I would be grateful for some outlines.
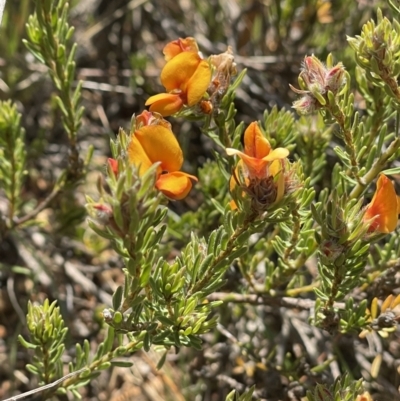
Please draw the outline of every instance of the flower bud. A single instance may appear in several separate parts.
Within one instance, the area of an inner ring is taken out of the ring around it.
[[[316,99],[310,95],[306,94],[299,99],[294,102],[292,107],[301,115],[307,115],[312,113],[317,110],[320,106]]]
[[[103,204],[96,204],[92,207],[97,210],[96,217],[100,223],[105,225],[109,223],[113,218],[113,213],[112,209],[108,206]]]
[[[112,158],[108,158],[107,160],[108,166],[113,173],[117,178],[118,175],[118,161]]]
[[[344,67],[342,63],[338,63],[337,65],[328,70],[327,71],[325,79],[325,86],[326,90],[329,90],[335,94],[342,88],[346,81],[345,76],[345,71]]]

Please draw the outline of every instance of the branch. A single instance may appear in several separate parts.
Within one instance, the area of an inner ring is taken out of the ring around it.
[[[77,375],[88,369],[85,367],[77,371],[70,373],[55,381],[51,383],[29,391],[10,398],[3,400],[4,401],[16,401],[20,399],[22,399],[40,392],[56,387],[67,379],[68,379]]]
[[[279,306],[289,308],[305,310],[312,310],[315,306],[315,301],[310,299],[306,299],[285,297],[281,297],[263,296],[255,294],[247,294],[229,293],[217,292],[208,296],[207,299],[210,301],[219,301],[237,303],[246,303],[256,305],[262,305]],[[345,303],[334,303],[334,307],[338,309],[345,309]]]
[[[14,227],[22,224],[34,218],[43,210],[59,195],[61,191],[61,187],[57,186],[37,207],[28,213],[26,215],[19,218],[14,218]]]

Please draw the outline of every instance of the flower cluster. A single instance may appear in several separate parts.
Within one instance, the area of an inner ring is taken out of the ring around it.
[[[185,39],[179,39],[168,44],[164,48],[164,53],[167,63],[164,67],[161,73],[161,82],[167,92],[158,94],[151,97],[146,101],[146,106],[150,106],[150,111],[159,113],[163,116],[169,116],[176,113],[182,109],[185,105],[191,107],[199,103],[205,94],[210,83],[212,73],[209,63],[199,55],[197,44],[194,39],[189,37]]]
[[[171,129],[171,124],[162,117],[178,112],[185,105],[190,107],[202,102],[208,102],[211,111],[217,106],[229,87],[231,76],[237,73],[233,55],[230,48],[224,53],[210,57],[210,63],[200,56],[196,41],[189,37],[168,43],[163,50],[167,63],[161,73],[161,81],[168,92],[150,97],[146,104],[150,106],[150,111],[145,111],[136,117],[127,150],[128,161],[137,167],[140,177],[153,165],[157,162],[155,187],[169,199],[178,200],[185,198],[192,187],[192,181],[197,181],[196,177],[180,171],[183,163],[182,151]],[[257,213],[261,213],[276,206],[286,196],[301,186],[294,167],[288,160],[289,150],[285,148],[272,149],[268,139],[264,136],[258,123],[254,122],[249,125],[244,134],[244,151],[231,148],[226,149],[228,156],[237,155],[240,159],[233,172],[230,182],[230,189],[233,197],[250,199],[251,209]],[[327,91],[337,94],[345,81],[343,64],[339,63],[332,68],[328,68],[314,56],[309,56],[304,59],[304,64],[300,77],[305,89],[291,89],[304,96],[293,106],[301,112],[308,112],[324,105]],[[367,234],[388,233],[396,229],[400,204],[392,183],[386,176],[381,175],[378,180],[376,192],[370,204],[364,209],[362,220],[368,226]],[[113,159],[108,159],[109,169],[118,176],[118,162]],[[238,203],[233,199],[231,205],[234,210],[238,207]]]
[[[339,63],[331,68],[326,67],[315,55],[305,57],[302,69],[299,76],[299,80],[303,89],[298,89],[290,85],[291,89],[302,96],[301,98],[293,103],[293,107],[301,114],[309,114],[326,105],[328,101],[327,96],[328,91],[332,92],[336,96],[345,83],[345,70],[343,64]]]

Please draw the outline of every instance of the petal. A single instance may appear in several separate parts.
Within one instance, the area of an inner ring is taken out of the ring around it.
[[[134,165],[140,169],[138,174],[142,175],[150,168],[153,163],[149,158],[145,150],[139,141],[136,136],[132,135],[131,140],[128,146],[127,150],[130,163]]]
[[[252,122],[248,127],[245,132],[244,137],[244,150],[247,155],[253,157],[261,159],[269,154],[271,150],[271,147],[268,140],[263,135],[259,126],[257,122]]]
[[[161,82],[168,92],[178,89],[183,89],[187,84],[195,72],[201,60],[200,56],[196,53],[192,52],[182,52],[166,63],[161,73]]]
[[[187,97],[187,102],[188,106],[192,106],[198,103],[204,95],[210,83],[211,79],[211,70],[209,65],[207,61],[202,60],[199,64],[195,72],[189,81],[187,85],[186,91]]]
[[[285,148],[276,148],[265,157],[262,159],[266,161],[271,161],[278,160],[286,158],[289,154],[289,150]]]
[[[177,40],[169,42],[164,48],[163,51],[166,61],[168,61],[180,53],[186,51],[198,52],[198,47],[196,42],[194,38],[192,37],[188,37],[184,39],[180,38]]]
[[[160,125],[156,125],[152,126],[145,126],[134,132],[134,136],[140,143],[145,153],[152,164],[156,162],[161,162],[161,167],[163,171],[171,172],[179,170],[181,168],[183,161],[183,156],[181,148],[172,131]]]
[[[165,117],[177,113],[183,106],[183,102],[179,94],[172,94],[163,93],[152,96],[146,102],[146,106],[150,105],[150,112],[156,112],[160,114]]]
[[[284,168],[281,160],[275,160],[270,163],[268,168],[269,172],[269,174],[273,176],[274,177],[278,175],[283,169]]]
[[[118,161],[112,158],[108,158],[107,162],[111,170],[116,177],[118,176]]]
[[[248,175],[251,177],[256,177],[263,178],[266,173],[266,168],[269,163],[269,161],[252,157],[238,150],[231,148],[227,148],[226,151],[228,155],[238,155],[246,166],[248,171]]]
[[[285,192],[285,174],[284,161],[280,160],[274,160],[269,166],[268,168],[269,174],[273,176],[274,178],[275,183],[277,191],[276,200],[275,198],[274,204],[278,203],[283,197]]]
[[[169,198],[176,200],[184,199],[188,194],[192,187],[191,179],[195,179],[197,182],[197,178],[182,172],[176,171],[174,172],[160,175],[156,183],[156,188],[162,192]]]
[[[136,127],[138,130],[141,126],[150,125],[153,115],[152,113],[146,110],[145,109],[142,113],[135,117]],[[147,101],[146,104],[147,106]]]
[[[385,175],[381,174],[378,180],[376,190],[371,202],[366,208],[363,218],[365,220],[369,220],[374,219],[370,227],[369,232],[376,231],[383,233],[388,233],[394,231],[397,225],[398,217],[398,211],[397,196],[392,182]]]

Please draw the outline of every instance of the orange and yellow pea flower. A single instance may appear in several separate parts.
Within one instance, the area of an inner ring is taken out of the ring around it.
[[[211,69],[208,62],[200,57],[197,50],[197,45],[193,38],[187,38],[169,43],[164,49],[164,53],[167,60],[168,60],[161,73],[161,82],[168,93],[161,93],[150,97],[146,102],[146,106],[150,106],[150,111],[159,113],[163,116],[169,116],[179,111],[185,105],[190,107],[198,104],[206,92],[211,80]]]
[[[130,162],[139,168],[139,175],[143,175],[154,163],[160,163],[157,169],[157,174],[155,186],[159,190],[167,197],[171,199],[178,200],[182,199],[187,196],[192,187],[191,179],[197,181],[197,178],[184,172],[179,171],[183,163],[183,153],[173,133],[169,128],[169,123],[161,118],[156,117],[149,112],[145,112],[136,118],[136,130],[132,135],[131,140],[128,146],[128,156]]]
[[[398,222],[398,216],[400,212],[400,202],[399,198],[396,194],[392,181],[382,173],[378,179],[375,193],[371,201],[364,210],[363,220],[370,223],[368,231],[370,233],[389,233],[395,230]]]
[[[268,207],[280,201],[284,195],[285,189],[285,160],[290,152],[285,148],[278,148],[273,150],[268,140],[263,135],[257,122],[252,122],[246,130],[244,136],[244,152],[231,148],[226,149],[227,155],[237,155],[241,158],[235,170],[235,176],[242,174],[245,186],[250,190],[250,195],[259,203],[265,203]],[[230,184],[231,190],[236,186],[237,177],[233,177]],[[235,204],[231,204],[235,209]]]

